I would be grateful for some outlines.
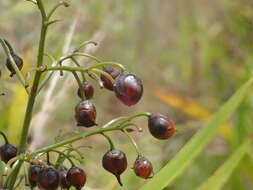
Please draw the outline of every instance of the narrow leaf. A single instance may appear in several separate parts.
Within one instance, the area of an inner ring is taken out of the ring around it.
[[[178,152],[176,156],[155,175],[154,178],[144,185],[140,190],[160,190],[172,184],[173,181],[182,174],[185,169],[188,168],[193,161],[203,150],[208,144],[215,135],[219,126],[229,119],[236,109],[240,104],[246,95],[249,90],[253,80],[251,77],[245,84],[240,87],[237,91],[219,110],[213,117],[206,125],[206,126],[200,129],[182,149]]]
[[[222,188],[222,187],[226,182],[234,170],[238,165],[249,148],[250,144],[250,140],[246,140],[230,157],[217,171],[202,184],[196,189],[199,190],[218,190]]]

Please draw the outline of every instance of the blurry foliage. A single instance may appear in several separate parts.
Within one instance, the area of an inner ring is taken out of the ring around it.
[[[56,18],[63,18],[62,22],[55,25],[50,29],[47,45],[48,52],[52,52],[56,57],[60,55],[64,36],[74,17],[79,16],[77,30],[72,44],[78,44],[82,41],[87,40],[112,16],[113,22],[106,29],[107,35],[105,41],[100,44],[96,54],[103,59],[116,61],[126,64],[129,69],[136,72],[144,81],[145,91],[143,101],[133,109],[121,106],[112,95],[104,90],[103,95],[97,86],[95,94],[98,111],[99,123],[103,123],[114,117],[134,111],[157,111],[165,113],[176,119],[180,134],[167,142],[158,142],[147,134],[136,135],[136,139],[143,148],[143,153],[154,163],[155,173],[171,159],[185,143],[205,121],[201,118],[191,116],[194,107],[189,112],[185,111],[189,105],[175,106],[177,99],[190,99],[195,105],[200,106],[201,115],[206,112],[207,117],[218,109],[232,94],[251,74],[253,62],[253,38],[252,34],[253,26],[253,4],[251,0],[216,0],[212,1],[202,0],[176,0],[172,1],[156,0],[137,1],[131,0],[127,1],[107,0],[108,1],[88,0],[86,1],[71,1],[71,6],[67,11],[63,9],[57,14]],[[230,131],[232,137],[229,141],[222,137],[216,138],[208,148],[172,187],[167,188],[173,190],[194,189],[212,174],[240,144],[246,136],[252,132],[252,96],[249,95],[229,122]],[[36,57],[33,56],[37,50],[37,45],[39,25],[39,16],[32,5],[24,1],[16,0],[0,0],[0,33],[11,41],[16,49],[25,59],[26,65],[24,72],[31,70]],[[5,92],[7,96],[0,96],[0,129],[7,132],[11,142],[17,143],[26,102],[24,92],[14,78],[10,79],[7,72],[3,66],[6,58],[0,50],[0,66],[3,75],[0,81],[0,92]],[[146,182],[137,178],[130,169],[121,177],[125,184],[123,188],[119,188],[113,177],[96,164],[100,162],[103,153],[108,149],[102,137],[93,137],[88,141],[82,142],[94,148],[85,152],[85,168],[89,174],[88,186],[106,189],[133,189],[141,186]],[[62,129],[70,131],[75,128],[72,117],[74,104],[78,99],[75,94],[77,86],[73,85],[63,98],[64,104],[55,105],[54,115],[46,128],[56,135]],[[252,181],[253,177],[253,163],[251,157],[245,157],[224,188],[230,190],[253,189]],[[129,156],[129,167],[133,164],[135,156],[132,148],[126,139],[116,134],[111,136],[122,145],[121,147]],[[166,103],[157,98],[157,87],[176,96]],[[140,124],[146,132],[146,123],[140,120]],[[47,142],[53,142],[51,133]],[[43,102],[39,102],[37,106],[38,111]],[[48,1],[48,6],[52,5],[54,1]],[[96,179],[100,179],[100,183],[97,183]]]

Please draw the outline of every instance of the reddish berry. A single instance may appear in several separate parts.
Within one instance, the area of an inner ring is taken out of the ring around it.
[[[13,158],[16,157],[17,153],[17,149],[14,145],[10,144],[7,143],[7,144],[2,145],[0,148],[0,156],[2,161],[6,163]]]
[[[92,98],[94,93],[94,89],[92,85],[90,83],[86,82],[85,81],[82,85],[82,89],[84,94],[86,98],[86,99],[90,99]],[[78,92],[77,93],[80,98],[82,98],[80,88],[78,88]]]
[[[159,114],[153,114],[149,117],[148,124],[149,130],[151,134],[155,137],[159,139],[167,139],[173,135],[176,131],[175,125],[174,124],[172,120],[171,120],[167,117],[163,115]]]
[[[85,185],[86,181],[86,175],[84,171],[80,168],[76,167],[72,167],[72,169],[71,167],[67,173],[67,179],[71,185],[75,187],[78,190],[79,190]]]
[[[110,74],[113,79],[117,79],[116,78],[121,72],[120,70],[114,67],[110,66],[105,66],[104,68],[103,66],[103,71],[109,74]],[[100,78],[102,80],[103,84],[103,86],[109,90],[113,91],[114,87],[112,82],[104,75],[101,75]]]
[[[33,165],[30,166],[28,173],[28,178],[31,186],[33,187],[37,185],[38,177],[39,174],[42,169],[42,166],[33,164]]]
[[[127,72],[124,72],[121,74],[116,78],[114,91],[115,91],[116,96],[126,105],[130,106],[136,104],[141,99],[143,92],[143,87],[142,82],[135,74]]]
[[[75,109],[75,116],[77,123],[78,126],[90,127],[96,125],[95,121],[96,119],[96,109],[94,105],[90,102],[86,100],[87,101],[83,101],[78,104]]]
[[[23,66],[23,62],[22,58],[17,55],[14,53],[12,55],[13,59],[17,66],[19,70],[21,70]],[[17,73],[15,71],[11,64],[11,61],[8,59],[7,58],[6,65],[7,67],[10,72],[11,72],[10,77],[11,77]]]
[[[149,178],[152,173],[153,169],[151,162],[146,158],[141,156],[139,156],[136,160],[134,164],[134,167],[133,168],[136,175],[140,177],[145,179]]]
[[[56,190],[58,188],[59,184],[59,175],[57,171],[54,168],[50,167],[49,168],[45,168],[41,169],[41,170],[38,176],[37,181],[38,185],[40,189],[49,190]]]
[[[107,152],[103,157],[102,164],[104,169],[115,175],[118,181],[121,186],[123,185],[120,178],[120,175],[126,170],[127,166],[127,160],[124,152],[123,152],[119,150],[115,150],[115,149]]]
[[[61,188],[65,189],[69,189],[71,186],[70,182],[67,180],[67,170],[63,167],[62,167],[59,172],[60,182],[60,184]]]

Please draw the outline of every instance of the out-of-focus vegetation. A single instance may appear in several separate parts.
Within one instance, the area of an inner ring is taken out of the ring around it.
[[[61,9],[55,17],[63,20],[50,27],[46,48],[55,56],[61,56],[62,49],[66,44],[65,39],[69,37],[73,22],[77,22],[71,43],[71,47],[79,44],[94,37],[99,40],[99,45],[93,53],[102,59],[115,61],[125,64],[129,70],[137,73],[144,81],[144,95],[142,100],[137,106],[126,108],[116,99],[113,94],[96,86],[94,103],[97,105],[98,123],[102,124],[115,117],[145,111],[165,113],[177,122],[178,134],[167,141],[158,141],[148,134],[145,120],[139,120],[139,124],[144,127],[144,133],[134,136],[142,149],[142,153],[152,161],[156,173],[169,161],[173,158],[180,149],[213,115],[219,108],[251,75],[253,60],[253,4],[251,0],[217,0],[209,1],[205,0],[137,1],[132,0],[126,1],[109,0],[105,1],[91,0],[84,1],[74,0],[68,9]],[[252,106],[252,97],[249,93],[230,120],[221,127],[219,132],[212,142],[184,173],[167,189],[180,190],[185,189],[189,190],[195,189],[216,171],[229,157],[253,131]],[[37,148],[54,142],[54,137],[61,132],[77,130],[81,132],[88,129],[76,128],[74,121],[74,107],[79,100],[76,94],[77,86],[72,79],[65,80],[62,76],[57,87],[53,89],[45,88],[39,96],[34,115],[42,114],[42,118],[47,118],[42,129],[35,128],[41,122],[41,117],[34,117],[31,134],[31,144],[35,143]],[[8,39],[25,60],[25,67],[22,72],[26,73],[32,71],[36,58],[40,25],[40,18],[38,12],[34,6],[24,0],[0,0],[0,34]],[[142,186],[146,181],[137,178],[130,168],[134,161],[136,156],[133,148],[124,136],[111,133],[117,148],[124,150],[128,157],[129,169],[122,177],[124,185],[121,189],[113,176],[103,170],[101,163],[102,154],[109,148],[103,137],[97,136],[80,142],[93,148],[83,150],[85,159],[83,165],[88,175],[88,181],[87,186],[93,189],[101,189],[105,190],[120,189],[135,190]],[[4,92],[6,96],[0,96],[0,130],[6,131],[12,143],[18,143],[27,100],[23,89],[14,78],[9,78],[6,68],[1,68],[2,74],[0,81],[0,93]],[[253,189],[253,168],[252,151],[240,162],[227,181],[223,189],[228,190]],[[0,50],[0,60],[3,64],[6,58]],[[54,1],[47,1],[47,7],[53,6]],[[88,64],[87,60],[83,60],[84,66]],[[46,99],[50,89],[51,96]]]

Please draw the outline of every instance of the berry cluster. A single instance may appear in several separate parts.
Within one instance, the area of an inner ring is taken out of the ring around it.
[[[43,167],[42,165],[38,164],[32,164],[29,169],[28,174],[29,181],[31,186],[33,187],[37,186],[41,189],[48,190],[56,190],[59,186],[63,189],[68,189],[72,186],[79,190],[85,185],[86,181],[86,173],[80,168],[74,166],[72,167],[68,170],[63,166],[58,167],[58,170],[51,166],[47,167]]]

